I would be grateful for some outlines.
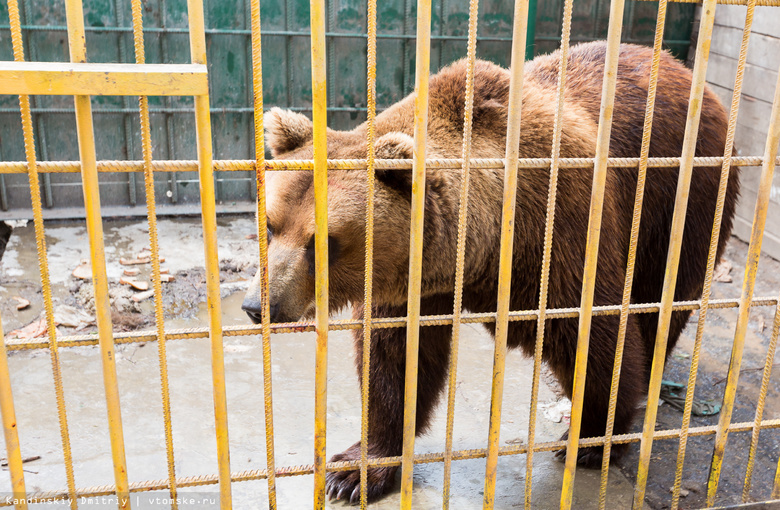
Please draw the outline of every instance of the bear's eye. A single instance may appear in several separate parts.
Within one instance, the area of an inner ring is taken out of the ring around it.
[[[328,236],[328,262],[331,267],[336,261],[340,253],[340,242],[332,236]],[[309,241],[306,246],[306,251],[305,255],[309,268],[309,274],[314,276],[315,270],[315,257],[314,236],[311,236]]]
[[[273,230],[269,224],[267,227],[267,242],[270,243],[273,237]]]

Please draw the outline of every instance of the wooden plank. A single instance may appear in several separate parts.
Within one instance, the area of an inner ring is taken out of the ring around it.
[[[117,64],[38,62],[0,62],[0,89],[5,94],[54,95],[118,95],[187,96],[202,95],[208,92],[206,65],[184,64]]]

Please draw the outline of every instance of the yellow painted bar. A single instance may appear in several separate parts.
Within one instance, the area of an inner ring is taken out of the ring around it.
[[[208,94],[194,97],[199,176],[206,270],[207,300],[211,348],[212,375],[220,492],[220,507],[226,510],[232,508],[232,499],[226,393],[221,305],[219,282],[219,264],[217,244],[217,231],[209,102]],[[205,30],[202,1],[188,0],[188,9],[191,57],[193,63],[206,65],[206,56]]]
[[[5,94],[56,95],[135,95],[176,96],[208,94],[207,69],[203,65],[161,64],[70,63],[55,62],[0,62],[0,89]]]
[[[729,368],[726,387],[718,425],[707,491],[707,505],[712,507],[716,495],[734,402],[735,400],[750,309],[750,304],[754,290],[757,271],[775,167],[775,160],[780,142],[780,74],[779,72],[770,120],[758,192],[744,277],[734,341]]]
[[[504,376],[505,359],[507,340],[513,242],[514,238],[514,227],[522,103],[522,92],[528,16],[528,0],[516,0],[514,11],[513,34],[507,132],[504,166],[504,180],[499,269],[499,282],[497,302],[494,361],[491,396],[491,408],[486,463],[485,486],[483,498],[483,508],[493,508],[495,501],[495,487],[497,468]]]
[[[10,475],[12,496],[16,503],[14,507],[18,510],[26,510],[28,507],[26,499],[27,497],[21,451],[18,436],[17,425],[9,370],[1,317],[0,318],[0,414],[2,418],[6,450],[6,458]]]
[[[774,480],[772,495],[771,494],[772,499],[780,499],[780,459],[779,457]]]
[[[103,372],[116,491],[120,508],[130,508],[128,480],[118,384],[117,378],[110,304],[109,299],[102,225],[93,123],[89,96],[78,95],[74,97],[78,140],[87,228],[89,240],[96,313]],[[67,0],[66,7],[69,45],[71,61],[83,63],[86,59],[86,46],[84,38],[84,27],[81,0]]]
[[[603,451],[599,498],[599,510],[606,510],[606,499],[617,396],[621,371],[634,274],[638,236],[645,188],[654,109],[667,8],[667,0],[660,0],[654,39],[654,48],[648,87],[648,94],[646,103],[641,150],[630,238],[630,242],[621,307],[618,333],[610,392],[610,396]]]
[[[272,366],[270,332],[270,310],[268,286],[268,247],[265,184],[266,173],[263,116],[263,99],[260,0],[251,0],[251,8],[253,101],[254,113],[255,168],[257,183],[257,219],[259,254],[260,260],[258,270],[261,274],[262,333],[264,409],[267,481],[268,487],[268,505],[271,510],[277,509],[273,412],[272,387]]]
[[[742,500],[743,504],[749,502],[752,476],[758,444],[760,429],[760,424],[763,419],[763,413],[770,380],[772,372],[778,339],[780,335],[780,306],[777,306],[775,312],[773,326],[764,367],[755,417],[748,457],[748,461],[743,489]]]
[[[738,61],[737,71],[730,110],[724,156],[724,160],[721,166],[720,182],[714,217],[698,321],[687,386],[683,415],[674,484],[672,490],[672,510],[678,510],[681,489],[685,455],[691,418],[691,413],[706,319],[711,295],[711,290],[721,226],[726,193],[730,173],[736,127],[742,91],[746,60],[756,0],[750,0],[748,5]],[[749,464],[746,480],[749,478],[750,468]],[[754,432],[757,441],[757,431]]]
[[[707,66],[716,6],[715,0],[705,0],[702,9],[702,16],[696,53],[682,154],[672,223],[670,244],[667,259],[658,324],[658,328],[648,394],[648,401],[645,416],[638,471],[633,504],[635,508],[643,508],[661,383],[666,352],[666,348],[674,298],[688,198],[693,168],[692,162],[695,152]]]
[[[457,374],[458,353],[461,319],[464,276],[465,246],[467,237],[468,201],[470,174],[470,164],[475,66],[479,0],[470,0],[469,11],[469,24],[467,46],[467,69],[463,127],[461,189],[459,200],[458,232],[457,240],[452,335],[450,356],[445,441],[444,476],[442,498],[442,506],[444,510],[449,509],[454,417],[454,408]]]
[[[372,318],[373,262],[375,171],[376,65],[377,25],[377,0],[368,0],[367,5],[367,135],[366,173],[367,184],[364,295],[362,364],[361,375],[361,432],[360,455],[360,510],[365,510],[368,505],[368,439],[370,376],[370,365]]]
[[[316,305],[315,318],[317,337],[315,377],[314,495],[314,508],[319,509],[325,505],[327,382],[328,321],[329,315],[328,292],[327,189],[327,100],[326,85],[327,69],[326,65],[325,6],[324,0],[311,0],[311,39],[313,124],[315,212],[315,301]]]
[[[140,96],[139,105],[142,150],[144,166],[144,182],[152,266],[155,317],[161,389],[161,400],[163,411],[169,491],[172,510],[178,509],[178,505],[172,430],[169,384],[161,277],[155,195],[154,190],[154,174],[152,164],[152,147],[148,100],[147,96]],[[142,5],[141,0],[132,0],[133,35],[136,64],[145,64],[145,54],[143,34]]]
[[[431,21],[431,0],[417,0],[417,22],[415,88],[415,111],[413,169],[411,216],[409,275],[407,311],[406,365],[405,376],[405,399],[404,406],[401,493],[401,510],[408,510],[412,508],[413,465],[416,422],[420,304],[423,240],[424,209],[426,174],[425,169],[425,156],[427,140]]]
[[[70,441],[58,349],[56,326],[54,319],[53,306],[42,211],[41,193],[39,183],[29,96],[20,94],[19,99],[28,175],[39,268],[41,277],[43,301],[48,333],[48,342],[59,424],[70,507],[75,510],[77,506],[76,492]],[[14,60],[18,62],[24,61],[23,45],[18,4],[17,0],[9,0],[8,5]]]
[[[612,0],[610,6],[609,26],[598,131],[597,140],[585,257],[577,348],[572,396],[572,407],[560,505],[563,510],[571,508],[583,405],[586,373],[596,275],[597,262],[607,170],[607,166],[617,77],[617,71],[624,6],[625,0]]]

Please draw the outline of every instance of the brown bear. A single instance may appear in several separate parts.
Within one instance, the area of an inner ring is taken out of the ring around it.
[[[311,172],[269,172],[266,191],[269,228],[270,319],[274,322],[297,321],[314,315],[313,243],[313,181]],[[328,177],[330,305],[332,312],[351,305],[354,318],[361,319],[364,282],[366,171],[330,171]],[[411,171],[377,171],[373,289],[374,317],[406,316],[410,218]],[[421,314],[452,314],[461,173],[457,170],[426,170]],[[496,311],[503,169],[472,169],[462,307],[472,312]],[[549,282],[549,308],[579,307],[593,168],[560,170]],[[401,455],[406,328],[372,330],[368,447],[371,457]],[[538,308],[549,169],[520,169],[518,180],[510,309],[514,311]],[[660,301],[679,168],[652,168],[648,170],[631,302],[644,303]],[[593,157],[599,116],[606,44],[595,42],[574,46],[569,55],[560,157]],[[616,168],[608,170],[594,305],[613,305],[621,303],[637,179],[637,168]],[[698,168],[693,172],[675,300],[695,300],[701,296],[721,168]],[[639,157],[652,53],[651,48],[623,44],[620,53],[610,156]],[[520,154],[523,158],[550,158],[560,54],[556,52],[525,63]],[[457,158],[461,156],[467,62],[459,60],[430,78],[427,158]],[[472,151],[473,158],[504,157],[510,72],[491,63],[476,62]],[[649,156],[681,156],[692,73],[666,52],[662,55]],[[629,432],[639,399],[646,393],[657,327],[657,314],[631,314],[628,320],[614,431],[618,434]],[[604,435],[619,318],[613,315],[593,317],[588,361],[581,438]],[[417,434],[424,433],[445,384],[450,353],[451,327],[433,326],[420,329],[417,416]],[[297,113],[273,108],[266,116],[266,139],[276,159],[312,159],[312,121]],[[411,158],[413,153],[414,93],[376,116],[376,158]],[[568,394],[572,391],[578,318],[546,320],[543,357]],[[723,156],[728,118],[717,97],[708,88],[704,97],[696,156]],[[348,132],[328,130],[328,158],[365,158],[367,149],[365,123]],[[328,472],[327,489],[330,498],[359,499],[359,471]],[[729,238],[739,186],[736,167],[729,178],[718,248],[719,258]],[[536,321],[510,322],[507,345],[533,353]],[[372,499],[392,488],[396,467],[369,469],[368,494]],[[256,323],[261,317],[259,283],[256,278],[242,306]],[[669,350],[674,346],[691,312],[674,312],[668,339]],[[601,448],[579,449],[579,464],[600,466]],[[359,460],[358,442],[331,460]],[[363,333],[354,333],[359,378]]]

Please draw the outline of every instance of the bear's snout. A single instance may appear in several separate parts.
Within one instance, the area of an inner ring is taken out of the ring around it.
[[[244,299],[241,307],[252,321],[254,324],[258,324],[262,322],[262,309],[261,302],[256,300],[251,299],[248,297]]]
[[[262,305],[261,301],[251,298],[247,295],[242,304],[242,308],[253,322],[254,323],[259,325],[262,321]],[[272,303],[269,307],[270,323],[280,322],[279,317],[280,305],[277,303]]]

